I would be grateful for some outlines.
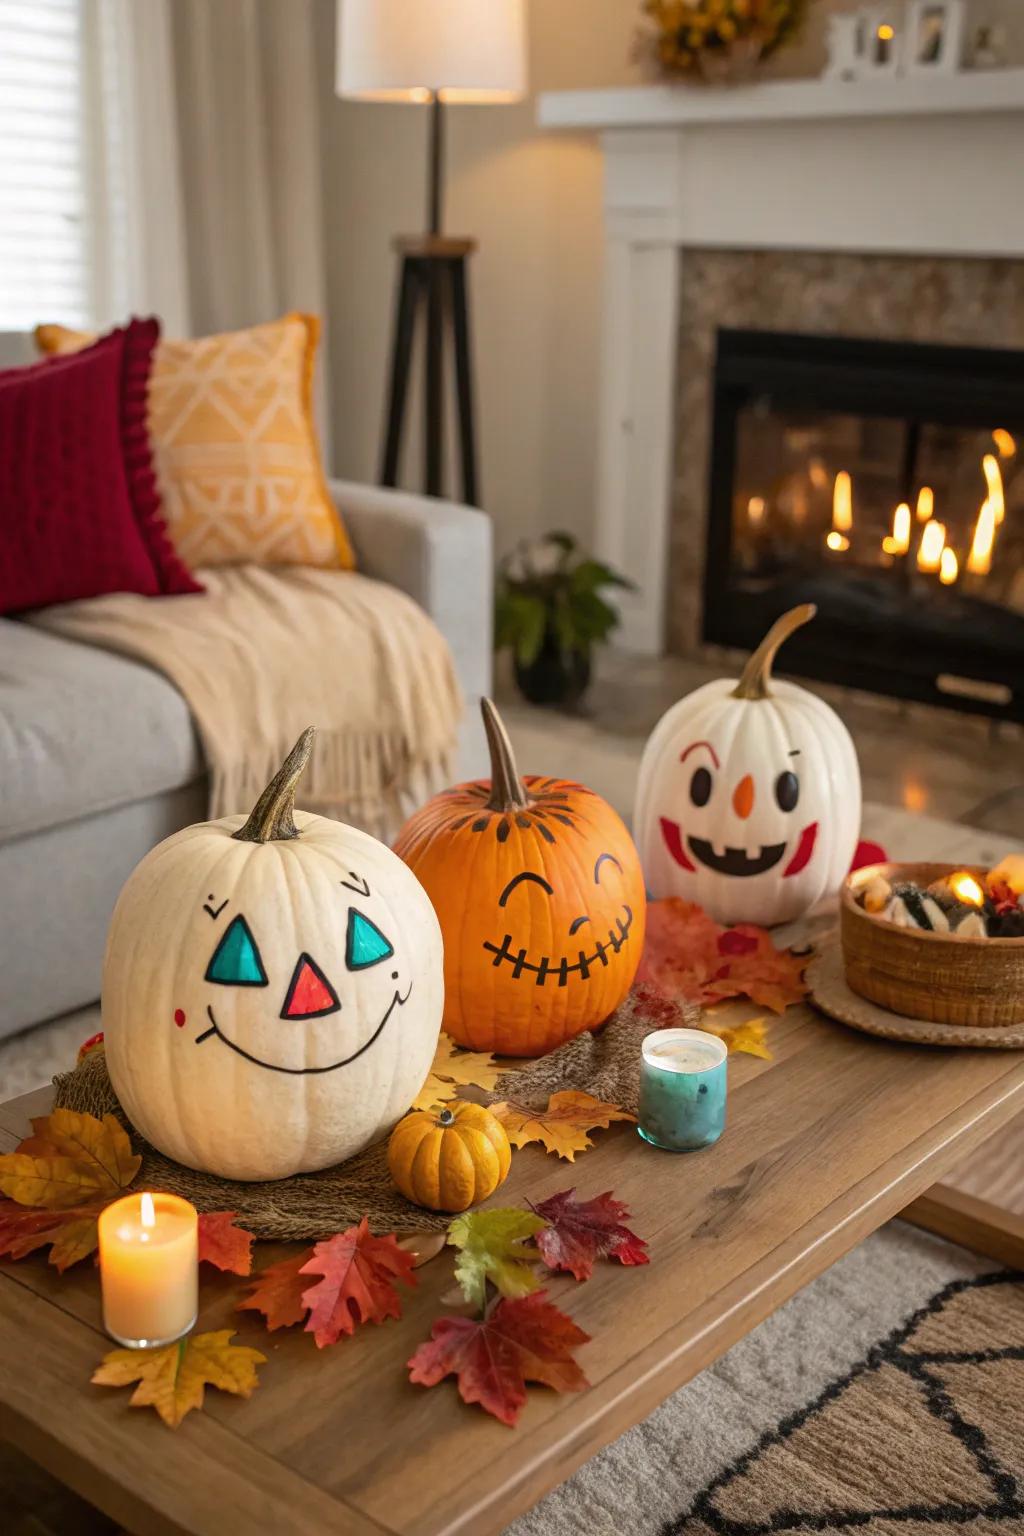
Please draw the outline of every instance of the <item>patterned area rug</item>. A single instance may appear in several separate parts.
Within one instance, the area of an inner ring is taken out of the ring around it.
[[[844,1376],[762,1438],[756,1448],[733,1463],[699,1495],[690,1512],[665,1527],[665,1536],[778,1536],[797,1531],[840,1532],[855,1528],[872,1536],[897,1530],[909,1536],[970,1528],[971,1536],[1024,1529],[1024,1276],[996,1274],[951,1282]]]

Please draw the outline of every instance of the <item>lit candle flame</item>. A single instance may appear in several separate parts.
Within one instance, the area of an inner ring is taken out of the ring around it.
[[[828,548],[837,552],[843,552],[849,549],[850,545],[850,540],[844,535],[832,529],[826,536],[826,543]]]
[[[967,570],[974,575],[988,575],[991,569],[991,562],[996,530],[996,517],[990,501],[986,499],[979,512],[967,563]]]
[[[931,519],[934,509],[934,493],[931,487],[923,486],[919,492],[916,510],[916,517],[919,522],[925,522]]]
[[[1001,458],[1010,458],[1016,455],[1017,449],[1017,442],[1011,433],[1005,429],[995,429],[991,435]]]
[[[753,524],[758,524],[763,520],[766,508],[766,504],[764,498],[757,496],[751,496],[748,501],[748,509],[747,507],[749,521]]]
[[[890,543],[890,547],[887,552],[897,554],[906,554],[910,546],[911,520],[911,511],[908,503],[901,503],[895,510],[893,518],[893,528]]]
[[[956,553],[947,545],[942,551],[940,560],[939,575],[941,583],[948,586],[956,582],[959,572],[959,563]]]
[[[852,482],[850,474],[844,470],[836,474],[833,493],[833,529],[841,533],[848,533],[852,527],[853,516],[852,499]]]
[[[940,571],[942,553],[945,546],[946,531],[945,525],[937,521],[930,521],[924,526],[917,554],[917,566],[923,572],[932,573]]]
[[[996,525],[1003,523],[1005,512],[1005,500],[1002,476],[998,461],[994,455],[984,455],[983,462],[983,467],[988,487],[988,500],[992,507]]]
[[[894,27],[891,24],[883,23],[877,27],[877,35],[879,39],[885,42],[893,41],[895,35]]]
[[[984,903],[984,892],[975,877],[968,872],[961,872],[951,877],[949,883],[954,894],[960,902],[972,906],[981,907]]]
[[[144,1228],[151,1229],[155,1227],[156,1223],[155,1209],[152,1195],[145,1191],[141,1197],[141,1208],[140,1215],[141,1223]]]

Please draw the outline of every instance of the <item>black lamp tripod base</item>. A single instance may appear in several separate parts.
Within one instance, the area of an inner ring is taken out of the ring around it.
[[[477,477],[467,295],[466,258],[475,250],[475,241],[432,234],[396,239],[395,247],[402,259],[397,295],[381,484],[389,487],[397,484],[414,335],[420,309],[426,312],[424,486],[427,495],[440,496],[444,494],[444,360],[446,331],[451,328],[454,353],[462,491],[464,502],[477,506]]]

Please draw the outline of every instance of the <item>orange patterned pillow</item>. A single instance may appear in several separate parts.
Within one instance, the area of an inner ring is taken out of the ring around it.
[[[245,561],[353,568],[353,551],[323,477],[312,418],[312,381],[319,327],[317,317],[295,313],[274,322],[194,340],[161,340],[154,355],[147,415],[167,528],[181,558],[192,568]],[[43,324],[36,329],[36,342],[44,353],[72,352],[94,340],[91,334]]]

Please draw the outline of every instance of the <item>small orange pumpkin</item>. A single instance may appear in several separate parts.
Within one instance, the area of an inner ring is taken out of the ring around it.
[[[392,1133],[388,1147],[388,1168],[397,1187],[408,1200],[427,1209],[461,1212],[489,1197],[507,1178],[511,1160],[511,1146],[503,1126],[487,1108],[471,1102],[456,1101],[427,1111],[413,1111],[403,1118]]]
[[[461,784],[434,797],[404,825],[394,848],[425,887],[440,921],[444,942],[445,1001],[443,1027],[457,1042],[474,1050],[517,1056],[542,1055],[576,1035],[601,1025],[628,994],[638,967],[644,940],[646,897],[639,856],[622,821],[603,799],[577,782],[548,777],[519,777],[506,731],[490,700],[481,703],[491,756],[492,780]]]

